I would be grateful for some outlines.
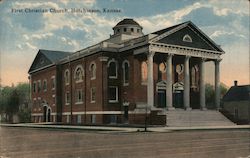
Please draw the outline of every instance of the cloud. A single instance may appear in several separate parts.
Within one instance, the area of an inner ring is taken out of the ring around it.
[[[44,34],[33,34],[32,33],[31,38],[38,39],[45,39],[49,37],[53,36],[53,33],[46,33]]]
[[[24,40],[29,40],[30,39],[28,35],[26,34],[25,34],[22,36],[26,39]]]
[[[35,50],[37,50],[37,47],[33,45],[28,42],[26,42],[25,45],[29,48]]]
[[[182,17],[186,16],[187,15],[194,10],[198,9],[199,8],[206,6],[201,4],[202,3],[197,2],[192,5],[188,6],[184,8],[173,12],[173,16],[176,22],[177,21],[178,21],[182,19]]]
[[[242,34],[237,34],[234,32],[219,31],[216,31],[210,36],[213,38],[225,35],[232,35],[236,36],[246,39],[248,38],[244,35]]]

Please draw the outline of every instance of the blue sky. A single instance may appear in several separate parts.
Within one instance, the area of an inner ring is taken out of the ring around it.
[[[11,83],[28,82],[28,76],[27,72],[35,56],[39,49],[47,49],[67,51],[75,51],[99,42],[109,37],[113,32],[112,28],[117,23],[124,18],[134,18],[142,27],[145,34],[168,27],[175,24],[190,20],[217,43],[221,46],[226,53],[222,56],[221,71],[221,81],[231,87],[233,80],[238,80],[240,84],[249,84],[249,1],[245,0],[180,0],[176,1],[170,0],[89,0],[82,1],[78,0],[56,0],[52,1],[40,0],[33,0],[13,1],[2,0],[0,4],[0,65],[1,81],[2,85],[11,85]],[[26,9],[24,8],[37,9],[48,9],[52,8],[61,9],[81,8],[102,10],[103,8],[120,9],[121,13],[81,13],[77,14],[69,13],[13,13],[11,9]],[[208,63],[206,68],[207,76],[207,82],[213,82],[213,63]]]

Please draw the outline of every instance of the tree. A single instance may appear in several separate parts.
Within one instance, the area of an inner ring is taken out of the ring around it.
[[[206,103],[208,108],[216,108],[215,105],[214,100],[215,102],[215,91],[214,86],[208,83],[205,85],[206,97]],[[221,95],[221,98],[225,95],[228,89],[227,88],[224,84],[220,84],[221,93],[220,97]]]
[[[7,115],[7,119],[6,121],[12,122],[12,117],[14,114],[18,114],[19,117],[22,122],[28,122],[31,113],[28,105],[29,105],[30,102],[29,97],[30,94],[29,85],[28,83],[20,83],[15,87],[13,84],[11,87],[5,86],[7,87],[0,87],[0,114],[5,114]]]

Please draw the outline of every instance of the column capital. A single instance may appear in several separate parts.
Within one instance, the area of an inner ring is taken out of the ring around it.
[[[171,57],[175,55],[171,53],[167,53],[168,58],[170,55]]]
[[[222,60],[220,57],[219,59],[215,59],[214,62],[216,63],[220,63]]]
[[[152,57],[156,54],[155,53],[154,51],[150,51],[146,54],[150,57]]]
[[[201,60],[201,62],[205,62],[207,58],[200,58]]]
[[[185,58],[185,60],[190,59],[192,57],[190,55],[186,55]]]

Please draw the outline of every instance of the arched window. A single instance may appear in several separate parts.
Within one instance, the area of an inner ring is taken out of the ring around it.
[[[163,73],[167,72],[166,71],[166,64],[162,62],[162,63],[159,64],[159,71],[158,76],[159,80],[163,80]]]
[[[83,80],[83,73],[84,75],[83,67],[80,65],[78,65],[75,70],[74,77],[76,82],[79,83],[77,82],[82,82]]]
[[[192,42],[192,38],[187,34],[184,36],[183,37],[183,41],[186,42]]]
[[[46,91],[47,91],[47,80],[45,80],[47,79],[43,80],[43,90]]]
[[[147,78],[148,74],[147,76],[148,73],[147,64],[144,60],[141,64],[141,75],[142,83],[147,83]]]
[[[117,61],[113,59],[109,61],[108,64],[108,74],[109,78],[117,78],[118,77],[117,72],[118,74],[117,70],[118,68]]]
[[[125,86],[129,84],[129,66],[130,66],[128,61],[126,60],[125,60],[122,65],[123,71],[123,85]]]
[[[192,67],[191,74],[191,87],[197,87],[197,83],[198,77],[197,73],[198,69],[197,66],[193,66],[195,67]]]
[[[89,68],[91,80],[92,80],[96,79],[96,66],[95,62],[91,62]]]
[[[64,73],[65,85],[68,85],[70,81],[70,73],[69,69],[66,69]]]

